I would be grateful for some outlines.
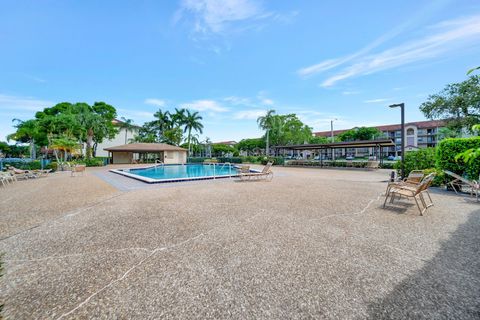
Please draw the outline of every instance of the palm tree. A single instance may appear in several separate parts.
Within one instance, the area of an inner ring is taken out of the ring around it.
[[[127,144],[127,136],[129,131],[133,131],[131,130],[135,127],[133,124],[133,120],[131,119],[126,119],[125,117],[121,117],[121,120],[120,127],[125,129],[125,144]]]
[[[175,109],[175,113],[171,115],[172,125],[175,126],[181,126],[185,124],[186,117],[185,112],[187,111],[183,108],[180,109],[176,108]]]
[[[72,154],[76,151],[81,149],[81,147],[78,142],[76,140],[66,136],[62,137],[61,137],[53,139],[51,144],[50,147],[51,148],[55,150],[59,150],[64,152],[64,161],[68,161],[68,153]]]
[[[183,121],[184,127],[184,133],[188,132],[187,140],[189,153],[190,155],[191,147],[191,136],[192,130],[197,131],[201,134],[202,132],[203,134],[203,126],[201,122],[199,121],[203,119],[198,112],[194,112],[192,113],[187,108],[186,113]]]
[[[266,131],[266,151],[267,157],[269,154],[269,132],[274,126],[274,122],[275,110],[271,109],[272,110],[268,110],[266,114],[257,118],[257,123],[259,127],[260,128]]]
[[[158,119],[158,132],[157,141],[160,142],[164,131],[169,129],[172,125],[172,117],[169,111],[162,112],[161,108],[154,115],[154,117]]]

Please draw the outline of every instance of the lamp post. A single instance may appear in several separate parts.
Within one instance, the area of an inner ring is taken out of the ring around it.
[[[331,143],[335,142],[334,141],[333,124],[334,120],[335,121],[339,119],[335,118],[331,120]],[[332,150],[332,160],[335,160],[335,151],[333,147]]]
[[[405,168],[404,164],[405,154],[405,105],[404,103],[401,103],[397,104],[393,104],[388,107],[393,108],[400,107],[401,111],[401,178],[404,179],[405,177]]]

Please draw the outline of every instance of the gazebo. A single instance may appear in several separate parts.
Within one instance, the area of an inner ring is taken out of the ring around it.
[[[134,143],[105,148],[103,149],[109,152],[110,163],[115,164],[128,164],[140,162],[151,162],[160,161],[166,164],[184,164],[187,160],[187,150],[183,148],[163,143]]]

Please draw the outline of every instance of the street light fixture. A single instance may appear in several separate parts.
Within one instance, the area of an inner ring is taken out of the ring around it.
[[[402,181],[405,177],[405,167],[404,163],[405,155],[405,105],[404,103],[401,103],[397,104],[393,104],[388,107],[393,108],[400,107],[401,111],[401,175]]]
[[[331,143],[334,143],[334,139],[333,126],[333,122],[339,119],[335,118],[331,120]],[[332,147],[332,160],[335,160],[335,151]]]

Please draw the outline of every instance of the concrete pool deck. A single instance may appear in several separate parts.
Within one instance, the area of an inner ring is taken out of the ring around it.
[[[85,176],[72,178],[66,173],[58,173],[46,178],[18,182],[0,191],[0,252],[4,253],[5,270],[0,287],[0,303],[4,304],[4,316],[9,319],[83,319],[234,318],[276,319],[281,318],[371,319],[388,318],[446,318],[479,319],[480,313],[480,205],[467,197],[434,190],[431,195],[435,204],[421,218],[413,202],[404,201],[385,210],[382,206],[388,171],[363,171],[274,167],[275,176],[272,182],[238,182],[233,179],[187,182],[163,185],[150,185],[108,172],[108,168],[88,168]]]

